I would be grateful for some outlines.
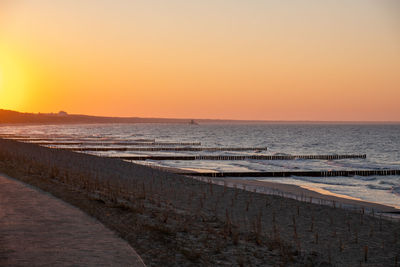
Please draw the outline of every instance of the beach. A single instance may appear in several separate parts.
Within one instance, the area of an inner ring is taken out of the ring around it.
[[[311,202],[317,204],[331,206],[337,205],[339,207],[355,210],[363,209],[371,213],[374,211],[384,214],[395,219],[398,217],[389,215],[394,214],[398,214],[400,211],[399,207],[377,203],[364,201],[363,200],[343,195],[335,194],[328,191],[324,191],[317,188],[303,187],[295,185],[272,182],[265,181],[233,179],[225,179],[226,182],[230,182],[239,185],[243,188],[243,186],[248,187],[248,190],[254,189],[258,192],[262,192],[264,191],[268,194],[280,194],[286,197],[307,202]]]
[[[272,195],[257,193],[242,189],[238,186],[219,185],[209,181],[204,182],[157,169],[112,159],[47,148],[0,139],[0,165],[1,172],[42,189],[86,212],[117,233],[129,243],[149,266],[165,265],[170,266],[214,265],[235,265],[240,266],[259,265],[274,266],[278,265],[299,266],[309,265],[322,266],[352,266],[356,265],[371,266],[393,266],[397,264],[400,251],[399,240],[400,226],[398,221],[381,215],[380,209],[393,209],[385,206],[368,207],[367,203],[358,203],[357,208],[349,209],[340,208],[340,204],[350,200],[336,198],[327,205],[285,197],[279,193]],[[278,187],[283,191],[282,185],[270,184],[269,188]]]
[[[399,175],[389,175],[384,173],[388,170],[396,170],[399,174],[399,151],[400,141],[398,137],[399,125],[318,125],[296,124],[234,125],[218,124],[213,125],[151,124],[106,124],[90,125],[19,125],[0,127],[0,134],[4,134],[5,138],[14,138],[19,141],[30,142],[54,148],[77,151],[104,157],[116,157],[131,162],[154,167],[169,168],[191,172],[229,173],[240,174],[242,180],[261,180],[289,184],[327,191],[331,193],[382,204],[400,206],[400,193]],[[272,175],[291,175],[291,177],[245,177],[242,173]],[[231,151],[229,150],[251,148],[245,151]],[[211,148],[218,149],[214,151],[206,150]],[[369,171],[372,175],[364,176]],[[333,177],[331,172],[336,173]]]
[[[211,1],[123,1],[0,1],[0,266],[291,266],[400,266],[400,82],[399,1]]]

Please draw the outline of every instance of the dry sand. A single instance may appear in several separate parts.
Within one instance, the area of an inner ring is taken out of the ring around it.
[[[373,202],[366,201],[348,196],[336,194],[316,188],[299,186],[297,185],[266,181],[262,181],[255,179],[227,178],[214,178],[194,176],[189,178],[205,182],[211,182],[218,185],[243,189],[248,191],[271,195],[276,195],[305,202],[311,202],[315,204],[331,206],[335,206],[352,210],[359,210],[364,209],[365,212],[372,213],[380,213],[387,217],[395,219],[400,219],[400,217],[395,215],[400,214],[400,208],[396,206],[392,206]],[[169,172],[178,173],[184,173],[186,169],[185,170],[168,167],[155,167]],[[189,169],[198,172],[200,169]],[[209,172],[213,170],[206,170]]]
[[[381,207],[368,214],[361,207],[355,210],[341,209],[339,205],[322,205],[314,201],[298,201],[278,193],[271,195],[249,192],[250,186],[261,187],[258,181],[248,181],[246,190],[241,190],[236,180],[229,180],[223,185],[216,185],[212,179],[204,182],[168,172],[117,160],[46,148],[31,144],[24,144],[0,139],[0,169],[19,179],[35,185],[80,208],[114,230],[130,243],[149,266],[361,266],[395,266],[399,263],[400,247],[400,222],[383,218],[377,212]],[[272,192],[284,191],[288,194],[299,193],[299,187],[269,184],[267,188],[275,187]],[[315,192],[301,190],[312,196],[317,196]]]
[[[381,213],[390,217],[390,214],[400,213],[400,209],[397,207],[366,201],[346,196],[324,192],[315,188],[302,187],[295,185],[272,182],[265,181],[232,179],[223,179],[233,187],[236,183],[236,186],[241,187],[246,186],[247,190],[260,192],[260,193],[284,195],[284,197],[291,198],[298,200],[331,206],[335,205],[338,207],[346,208],[356,210],[364,209],[364,210],[372,213],[372,209],[376,213]],[[396,220],[396,217],[392,218]]]

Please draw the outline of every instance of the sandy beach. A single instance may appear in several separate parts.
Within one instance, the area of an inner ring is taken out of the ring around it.
[[[395,215],[400,213],[400,207],[366,201],[348,196],[336,194],[328,191],[313,187],[309,187],[266,181],[238,179],[232,178],[208,178],[190,177],[194,179],[206,182],[211,182],[218,185],[227,186],[233,188],[238,188],[253,192],[261,193],[265,194],[282,196],[306,202],[311,202],[315,204],[330,206],[335,206],[345,208],[352,210],[363,210],[370,213],[376,212],[394,219],[400,219]],[[183,170],[174,168],[163,167],[159,168],[168,172],[178,173],[184,173],[187,169]],[[191,171],[197,172],[202,170],[196,169],[191,169]],[[206,172],[210,172],[212,170],[205,170]]]
[[[199,265],[256,266],[395,266],[399,263],[400,247],[400,225],[398,221],[381,215],[381,212],[397,212],[393,207],[331,196],[295,186],[256,181],[238,181],[234,179],[215,181],[210,180],[202,181],[156,169],[112,159],[40,147],[36,145],[0,140],[0,171],[40,188],[78,207],[101,222],[127,240],[149,266],[194,266]],[[274,193],[259,192],[260,188]]]
[[[248,1],[117,0],[55,1],[44,0],[30,1],[0,0],[0,266],[208,266],[350,266],[377,266],[400,267],[400,0],[372,1],[284,1],[280,0]]]
[[[386,215],[390,217],[390,214],[400,213],[399,207],[370,202],[348,196],[335,194],[328,191],[323,191],[317,188],[299,186],[295,185],[272,182],[265,181],[230,179],[224,179],[226,182],[243,186],[247,186],[247,189],[251,191],[263,192],[267,194],[281,194],[285,197],[312,203],[330,206],[336,205],[339,207],[357,210],[363,209],[369,212],[387,213]]]

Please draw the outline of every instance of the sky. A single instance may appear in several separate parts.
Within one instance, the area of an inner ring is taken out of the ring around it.
[[[87,0],[83,1],[41,0],[0,0],[0,109],[9,109],[27,112],[57,112],[64,109],[67,113],[113,116],[271,120],[375,121],[400,121],[400,1],[392,0],[270,0],[227,1],[219,0],[188,1],[184,0]]]

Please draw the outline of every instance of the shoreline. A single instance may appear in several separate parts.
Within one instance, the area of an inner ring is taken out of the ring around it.
[[[304,197],[303,201],[311,201],[319,204],[318,200],[326,201],[325,204],[329,203],[337,203],[337,205],[343,204],[349,207],[359,208],[363,208],[371,210],[373,209],[377,212],[388,213],[400,213],[400,207],[392,206],[385,204],[372,202],[354,198],[332,193],[327,191],[329,193],[318,192],[319,188],[304,187],[297,185],[274,182],[254,180],[224,179],[230,182],[238,184],[242,184],[260,187],[265,187],[274,190],[278,190],[284,193],[283,197],[290,197],[288,194],[299,197],[295,199],[299,200],[300,197]]]
[[[255,177],[251,179],[245,179],[234,177],[218,177],[198,176],[184,175],[187,177],[202,181],[216,181],[216,184],[224,185],[218,181],[228,181],[237,185],[244,185],[257,186],[262,188],[266,188],[266,190],[260,190],[260,193],[272,194],[276,194],[276,190],[280,191],[286,197],[299,200],[299,197],[304,197],[316,199],[325,202],[337,202],[335,203],[346,205],[347,208],[356,208],[356,207],[369,209],[371,211],[381,210],[382,213],[387,213],[388,215],[399,214],[398,218],[400,221],[400,202],[399,205],[385,203],[381,203],[362,199],[346,195],[334,193],[317,187],[287,183],[275,181],[259,180]],[[139,163],[135,163],[141,165],[174,173],[176,174],[187,173],[188,170],[194,172],[202,173],[203,172],[213,172],[217,173],[217,171],[210,169],[186,168],[180,168],[154,165],[152,164],[143,164]],[[312,203],[322,204],[316,201],[315,201]],[[124,160],[127,162],[133,162],[129,160]]]
[[[256,180],[249,180],[237,178],[222,178],[200,177],[191,176],[187,175],[188,178],[206,182],[213,181],[214,184],[224,185],[224,181],[232,184],[225,184],[231,187],[241,188],[250,192],[254,192],[254,189],[259,193],[270,195],[279,195],[288,198],[295,199],[299,201],[311,202],[317,204],[321,204],[329,206],[338,205],[338,208],[341,204],[343,208],[356,209],[364,209],[368,212],[379,212],[391,217],[390,215],[399,214],[398,218],[400,221],[400,206],[391,205],[387,204],[368,201],[344,195],[336,194],[326,190],[323,191],[318,188],[275,182]],[[162,170],[176,174],[185,173],[188,168],[182,169],[162,166],[150,165],[142,165],[152,168]],[[200,169],[189,169],[198,172]],[[252,186],[253,188],[251,189],[245,186]]]
[[[148,266],[186,266],[190,265],[249,266],[355,266],[360,264],[364,266],[393,265],[400,254],[400,223],[376,214],[365,213],[361,210],[341,209],[339,205],[335,206],[307,201],[286,197],[291,189],[294,193],[307,192],[297,186],[274,183],[268,184],[258,181],[246,181],[246,190],[234,179],[229,181],[205,179],[193,179],[159,168],[152,168],[115,159],[42,147],[38,145],[0,139],[0,172],[39,188],[81,209],[101,222],[129,242]],[[259,183],[264,183],[262,188],[276,194],[262,194]],[[364,247],[368,247],[368,261],[366,257]],[[284,188],[288,193],[282,194]],[[311,191],[306,194],[317,194]],[[252,186],[257,190],[252,192]]]

